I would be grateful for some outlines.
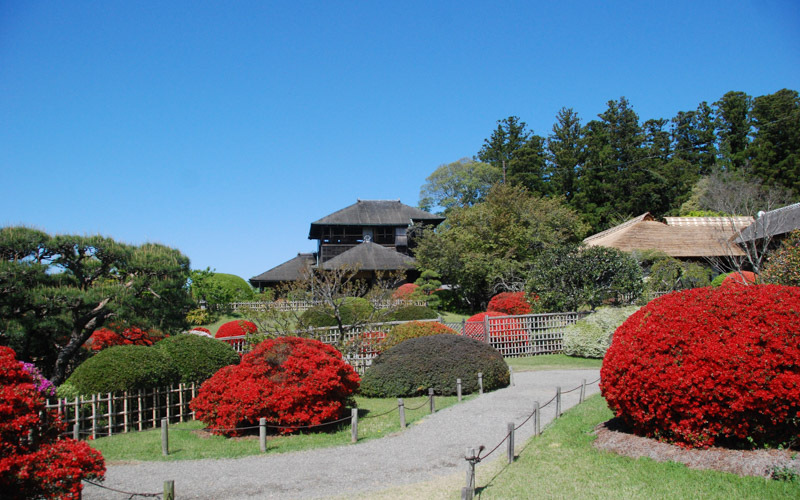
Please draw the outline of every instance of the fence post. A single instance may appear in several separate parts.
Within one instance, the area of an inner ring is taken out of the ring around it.
[[[73,426],[73,439],[77,441],[78,440],[80,440],[80,425],[79,421],[76,421]]]
[[[515,446],[514,442],[515,430],[515,426],[513,422],[507,423],[508,435],[508,448],[507,453],[508,463],[511,464],[514,460],[514,450]]]
[[[561,386],[557,387],[556,402],[556,418],[560,417],[561,415]]]
[[[489,316],[487,315],[485,316],[484,317],[484,325],[485,339],[485,343],[490,344],[490,331],[489,326],[490,328],[489,321]]]
[[[168,480],[164,481],[163,488],[163,500],[175,500],[174,484],[174,480]]]
[[[580,392],[579,403],[583,403],[585,397],[586,379],[582,379],[581,387]]]
[[[479,394],[482,395],[484,391],[483,386],[483,376],[482,372],[478,372],[477,378],[478,377]]]
[[[399,412],[400,422],[401,429],[402,429],[406,428],[406,424],[405,411],[404,402],[402,398],[398,398],[398,408]]]
[[[161,422],[161,433],[162,455],[166,457],[169,453],[168,440],[168,419],[162,417]]]
[[[540,404],[537,400],[534,403],[534,435],[540,435]]]
[[[510,385],[513,387],[515,384],[514,380],[514,376],[513,367],[509,366]]]
[[[434,393],[434,389],[433,388],[429,388],[428,392],[429,396],[430,408],[430,412],[432,415],[435,411]]]
[[[262,416],[259,420],[259,430],[260,450],[262,453],[266,453],[266,418]]]
[[[462,499],[472,500],[475,488],[475,448],[468,448],[466,451],[467,466],[466,477],[466,487],[462,489]]]
[[[457,390],[457,396],[458,402],[462,402],[462,380],[458,377],[456,382]]]
[[[353,408],[351,412],[351,442],[356,443],[358,438],[358,408]]]

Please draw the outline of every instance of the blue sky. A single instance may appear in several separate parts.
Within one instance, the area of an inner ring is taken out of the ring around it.
[[[539,135],[547,135],[561,106],[574,108],[586,123],[604,110],[608,100],[626,96],[641,119],[670,117],[736,89],[758,97],[785,88],[800,90],[800,3],[795,1],[549,2],[178,2],[48,2],[0,1],[0,225],[24,224],[55,233],[102,234],[134,245],[153,240],[177,248],[190,257],[194,268],[211,268],[249,278],[315,246],[308,238],[309,223],[361,199],[398,199],[415,206],[425,179],[441,164],[476,154],[501,118],[517,114]]]

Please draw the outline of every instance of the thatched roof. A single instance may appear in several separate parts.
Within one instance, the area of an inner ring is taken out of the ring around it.
[[[297,256],[257,276],[250,278],[250,282],[255,288],[263,285],[290,281],[295,281],[302,278],[304,269],[314,265],[316,261],[314,253],[298,253]]]
[[[730,241],[736,232],[730,227],[722,224],[713,225],[708,221],[687,222],[679,225],[670,225],[655,221],[648,212],[624,223],[584,239],[584,243],[589,246],[605,246],[627,251],[652,249],[661,251],[673,257],[684,258],[718,257],[736,255],[743,255],[742,249]]]
[[[443,217],[434,215],[417,208],[406,205],[397,200],[359,200],[355,203],[311,223],[309,239],[320,239],[321,226],[407,226],[414,222],[425,222],[437,224],[444,221]]]
[[[788,233],[796,229],[800,229],[800,203],[794,204],[764,213],[751,225],[743,230],[741,233],[741,241],[751,241],[755,239],[760,239],[766,236],[773,237]]]
[[[745,216],[736,216],[734,217],[664,217],[666,224],[672,226],[701,226],[724,227],[734,227],[741,230],[753,223],[753,217]]]
[[[398,252],[393,249],[369,241],[365,241],[322,264],[323,269],[332,269],[344,266],[357,267],[362,271],[392,271],[413,268],[415,261],[413,258]]]

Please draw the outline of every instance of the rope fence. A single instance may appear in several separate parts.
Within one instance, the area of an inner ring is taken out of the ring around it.
[[[555,394],[545,405],[540,405],[538,401],[534,403],[534,409],[518,426],[511,422],[507,424],[508,431],[504,438],[493,448],[488,453],[482,454],[486,447],[482,445],[476,451],[473,447],[466,450],[464,458],[467,464],[466,486],[462,488],[461,495],[462,500],[470,500],[474,498],[476,481],[475,476],[475,469],[476,465],[490,456],[507,442],[507,448],[508,464],[512,463],[515,459],[514,450],[514,442],[515,432],[521,428],[533,418],[534,422],[534,436],[538,436],[541,432],[540,425],[540,418],[541,410],[555,402],[556,406],[556,418],[561,416],[561,395],[580,390],[579,404],[584,401],[586,386],[590,386],[599,382],[601,378],[597,379],[587,383],[585,379],[576,387],[563,392],[558,386]]]

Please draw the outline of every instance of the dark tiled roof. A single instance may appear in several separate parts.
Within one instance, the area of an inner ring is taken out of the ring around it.
[[[397,200],[358,200],[355,204],[351,205],[311,223],[309,239],[318,239],[321,226],[337,225],[342,226],[407,226],[413,221],[429,222],[437,224],[443,221],[443,217],[431,214],[420,209],[406,205]]]
[[[764,238],[766,236],[772,237],[787,233],[800,228],[800,203],[796,203],[791,205],[767,212],[761,215],[756,221],[741,232],[741,237],[737,238],[737,242]]]
[[[413,268],[415,261],[413,258],[398,252],[393,249],[371,242],[364,242],[356,246],[322,264],[324,269],[331,269],[343,266],[358,267],[363,271],[387,271]]]
[[[306,267],[313,266],[316,262],[315,258],[313,253],[298,253],[297,256],[257,276],[250,278],[250,283],[254,286],[259,286],[259,283],[267,283],[293,281],[300,279],[303,275],[303,271]]]

